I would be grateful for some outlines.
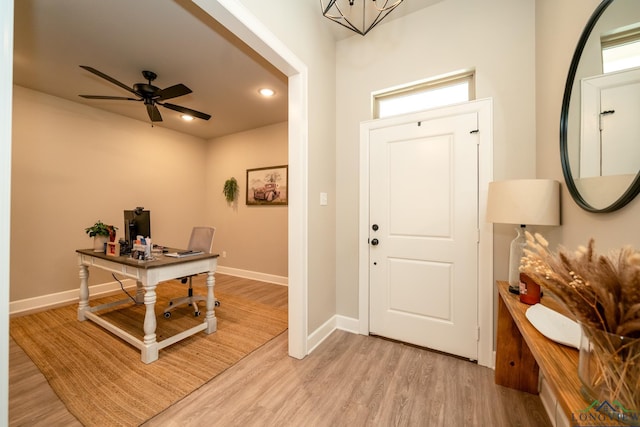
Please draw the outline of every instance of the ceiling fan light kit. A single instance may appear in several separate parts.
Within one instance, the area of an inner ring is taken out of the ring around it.
[[[142,71],[142,74],[147,83],[136,83],[130,87],[90,66],[80,65],[80,67],[120,87],[136,96],[135,98],[130,97],[95,95],[78,95],[81,97],[88,99],[142,101],[144,104],[151,122],[159,122],[163,121],[162,116],[157,106],[161,106],[181,113],[192,117],[204,120],[209,120],[211,115],[185,107],[163,101],[186,95],[193,91],[183,84],[177,84],[164,89],[161,89],[151,83],[158,77],[156,73],[146,70]]]
[[[379,23],[392,11],[404,1],[402,0],[328,0],[325,7],[325,2],[320,0],[323,15],[329,19],[363,36],[365,35]]]

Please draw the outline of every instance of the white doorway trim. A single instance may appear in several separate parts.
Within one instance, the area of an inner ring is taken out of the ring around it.
[[[301,61],[238,0],[192,0],[202,9],[223,25],[287,76],[289,89],[288,125],[289,143],[289,172],[288,268],[289,283],[288,302],[288,334],[289,356],[301,359],[307,355],[307,330],[308,308],[307,304],[308,238],[307,192],[308,98],[308,71],[306,65]]]
[[[493,133],[492,98],[390,118],[362,122],[360,128],[360,198],[359,227],[359,333],[365,335],[369,334],[369,191],[369,132],[376,129],[432,119],[458,114],[477,112],[479,117],[479,130],[480,142],[478,148],[478,183],[479,187],[478,202],[478,228],[479,232],[478,261],[478,323],[479,327],[478,360],[479,365],[493,368],[493,344],[494,340],[493,317],[494,288],[493,281],[493,226],[486,221],[486,203],[489,182],[493,180]]]

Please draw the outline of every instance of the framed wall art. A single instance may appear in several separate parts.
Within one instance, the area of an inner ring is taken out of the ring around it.
[[[246,184],[246,205],[260,205],[265,206],[288,205],[288,165],[276,166],[253,169],[247,169]]]

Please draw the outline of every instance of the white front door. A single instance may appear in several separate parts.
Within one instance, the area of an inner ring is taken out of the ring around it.
[[[370,333],[474,359],[478,356],[478,112],[465,112],[423,121],[375,129],[369,134],[369,227]]]
[[[640,130],[640,80],[628,85],[603,89],[601,93],[601,116],[602,176],[608,176],[626,174],[636,175],[640,167],[640,150],[638,142]]]
[[[632,69],[583,79],[581,83],[581,134],[579,174],[581,178],[629,174],[635,176],[640,166],[640,147],[637,142],[640,129],[640,68]]]

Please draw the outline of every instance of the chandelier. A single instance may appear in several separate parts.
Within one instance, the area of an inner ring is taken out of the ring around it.
[[[329,0],[325,8],[323,0],[320,0],[323,15],[329,19],[363,36],[366,34],[399,5],[401,4],[403,0]]]

